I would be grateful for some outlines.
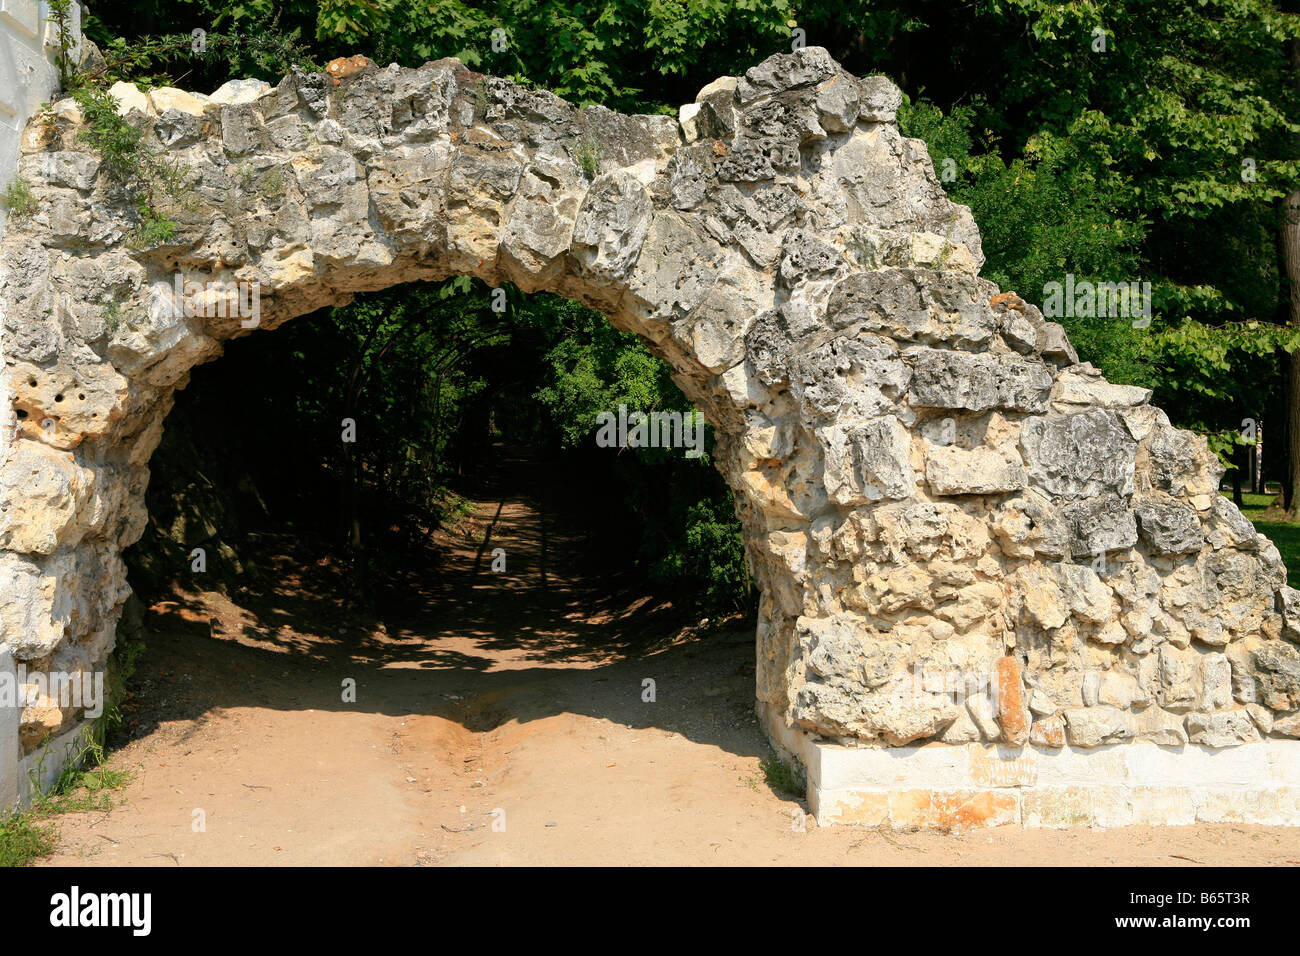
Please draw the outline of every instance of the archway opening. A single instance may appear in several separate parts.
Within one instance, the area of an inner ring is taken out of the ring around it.
[[[647,591],[639,602],[697,617],[752,620],[755,604],[730,491],[710,462],[711,431],[671,380],[670,370],[633,336],[612,329],[602,315],[564,298],[464,280],[398,287],[299,318],[272,336],[256,334],[230,341],[220,361],[199,367],[175,400],[160,446],[151,459],[150,522],[140,543],[127,553],[135,592],[151,598],[186,580],[238,590],[246,570],[263,571],[254,555],[263,539],[298,536],[302,559],[338,569],[333,585],[340,608],[377,613],[401,601],[415,568],[438,567],[456,535],[475,545],[473,572],[509,584],[516,568],[526,568],[549,588],[544,524],[537,529],[539,553],[512,556],[491,538],[496,515],[482,516],[475,507],[503,491],[516,497],[531,490],[536,503],[559,508],[582,536],[583,563],[618,591],[625,585]]]
[[[274,741],[251,740],[229,758],[256,786],[285,787],[305,769],[298,753],[312,736],[335,743],[337,753],[317,762],[322,775],[337,774],[359,735],[404,733],[401,784],[437,792],[429,807],[468,805],[471,820],[493,809],[470,802],[487,794],[507,804],[492,755],[532,733],[516,760],[526,767],[566,739],[639,736],[653,764],[657,741],[688,740],[713,761],[718,750],[752,762],[770,755],[754,716],[753,585],[723,578],[744,573],[742,544],[728,489],[707,455],[712,439],[701,427],[698,455],[689,422],[670,447],[604,447],[598,421],[646,408],[692,415],[663,363],[601,316],[566,299],[507,290],[503,311],[493,311],[494,290],[480,282],[452,282],[397,287],[229,341],[221,358],[197,367],[176,397],[150,465],[149,527],[126,555],[132,589],[144,605],[143,643],[119,745],[156,748],[149,760],[177,760],[165,728],[229,738],[229,722],[274,728]],[[313,815],[336,829],[358,812],[321,799]],[[446,801],[443,789],[477,782],[483,791]]]

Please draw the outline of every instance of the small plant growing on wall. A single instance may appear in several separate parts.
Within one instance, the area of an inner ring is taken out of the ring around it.
[[[84,126],[76,135],[100,154],[105,170],[123,186],[127,186],[136,202],[140,221],[129,243],[136,248],[144,248],[169,240],[177,225],[159,211],[159,204],[164,197],[185,208],[196,208],[198,203],[178,165],[161,160],[145,142],[145,132],[118,114],[118,101],[104,87],[102,78],[79,73],[70,62],[70,54],[76,44],[71,25],[69,0],[52,0],[50,21],[56,25],[58,35],[57,46],[62,84],[71,94],[81,113]]]
[[[47,141],[56,133],[58,124],[58,118],[54,113],[51,107],[51,103],[42,103],[37,112],[37,116],[41,125],[42,131]]]
[[[278,200],[284,196],[286,187],[284,175],[280,169],[276,168],[267,173],[263,179],[261,188],[264,198],[273,202]]]
[[[102,301],[105,330],[109,335],[113,335],[120,328],[122,321],[121,300],[116,292]]]
[[[769,786],[779,793],[798,797],[803,794],[806,788],[806,781],[800,769],[789,764],[778,757],[774,756],[761,761],[760,765]]]
[[[588,130],[576,139],[572,152],[573,157],[588,180],[593,180],[599,173],[600,165],[603,157],[600,143],[593,131]]]
[[[151,207],[142,197],[137,209],[140,221],[127,240],[127,246],[137,250],[147,249],[170,241],[176,233],[176,223]]]
[[[32,192],[30,184],[26,179],[18,178],[10,183],[3,195],[3,205],[11,215],[20,217],[28,215],[36,210],[38,203]]]
[[[55,25],[56,29],[55,53],[61,85],[66,89],[71,87],[73,79],[73,66],[71,62],[71,53],[77,43],[71,27],[71,10],[72,0],[49,0],[50,15],[47,19]]]

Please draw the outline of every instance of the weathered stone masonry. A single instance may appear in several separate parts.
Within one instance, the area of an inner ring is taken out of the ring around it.
[[[358,292],[461,274],[572,296],[644,338],[718,430],[717,463],[733,488],[762,602],[758,634],[758,703],[772,737],[804,757],[818,787],[826,758],[804,747],[893,748],[933,741],[964,754],[1113,753],[1112,743],[1215,749],[1300,734],[1300,606],[1275,548],[1217,491],[1221,468],[1201,437],[1173,428],[1145,390],[1108,383],[1033,306],[977,277],[984,256],[970,211],[944,196],[922,141],[901,137],[894,120],[901,94],[885,78],[853,78],[821,49],[808,47],[708,85],[676,121],[575,106],[443,60],[413,70],[339,60],[327,74],[294,73],[275,87],[241,80],[211,96],[118,86],[123,112],[193,178],[194,208],[167,210],[181,224],[171,242],[142,251],[128,247],[135,207],[76,136],[80,117],[69,101],[26,131],[20,173],[32,183],[40,208],[11,224],[3,246],[4,410],[16,432],[0,471],[0,638],[28,668],[96,669],[108,655],[128,589],[120,552],[143,533],[148,465],[176,389],[229,338],[262,331]],[[193,283],[261,283],[260,330],[171,307],[176,274]],[[956,795],[957,819],[1001,821],[1006,780],[975,773],[978,803]],[[28,752],[78,716],[39,706],[23,712],[22,742]]]

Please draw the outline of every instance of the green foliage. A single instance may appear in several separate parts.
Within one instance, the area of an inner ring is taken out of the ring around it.
[[[803,772],[775,755],[762,760],[760,764],[768,786],[779,794],[800,798],[806,793],[806,784]]]
[[[729,496],[719,495],[690,503],[680,524],[681,531],[675,546],[651,567],[651,579],[673,583],[689,582],[697,607],[712,611],[750,612],[755,604],[754,588],[748,574],[743,542]]]
[[[546,367],[544,383],[534,394],[546,409],[566,448],[590,440],[596,431],[596,415],[623,405],[643,411],[690,411],[690,405],[671,380],[668,367],[649,353],[635,335],[615,330],[603,315],[557,296],[538,297],[540,307],[518,315],[517,321],[542,329],[546,344],[542,359]],[[638,449],[648,455],[662,453],[661,449]]]
[[[133,248],[145,249],[168,242],[175,235],[176,223],[159,210],[162,202],[171,202],[184,208],[194,209],[198,202],[189,189],[189,181],[177,162],[161,158],[145,141],[145,129],[133,125],[117,113],[118,101],[106,89],[92,83],[85,83],[73,89],[73,96],[81,111],[84,125],[77,137],[99,152],[104,167],[117,182],[135,195],[139,221],[127,244]]]
[[[2,198],[5,207],[12,216],[24,216],[29,215],[36,210],[38,204],[32,192],[30,184],[26,179],[17,178],[8,185]]]
[[[61,84],[65,88],[69,87],[73,72],[73,65],[70,58],[76,43],[72,28],[71,17],[71,8],[73,0],[49,0],[50,14],[46,21],[54,24],[56,29],[55,53]]]
[[[703,613],[752,612],[756,602],[731,493],[706,457],[687,459],[682,449],[630,448],[617,452],[615,471],[628,515],[625,524],[635,529],[636,556],[652,580],[675,589]],[[651,354],[637,336],[615,330],[604,316],[568,300],[536,295],[517,311],[517,323],[544,330],[543,378],[534,395],[546,413],[546,428],[556,434],[564,447],[575,449],[593,444],[598,414],[626,405],[630,411],[671,411],[699,415],[672,381],[669,366]],[[706,448],[711,445],[711,433],[706,425]]]
[[[81,112],[85,126],[78,133],[78,138],[87,143],[100,154],[105,168],[121,181],[145,178],[148,148],[144,144],[145,130],[130,123],[118,114],[118,101],[106,89],[84,84],[73,91],[73,96]]]
[[[37,825],[31,813],[20,813],[0,822],[0,868],[29,866],[37,860],[52,853],[56,845],[57,835],[51,827]]]
[[[976,152],[971,131],[980,103],[958,107],[946,115],[933,103],[906,101],[900,113],[900,127],[905,134],[925,140],[938,170],[954,171],[957,177],[944,185],[953,199],[970,206],[980,228],[986,260],[983,275],[1005,289],[1016,289],[1026,300],[1041,306],[1046,282],[1064,282],[1068,273],[1080,281],[1129,281],[1143,274],[1138,249],[1145,235],[1145,223],[1121,217],[1114,198],[1127,190],[1126,180],[1092,155],[1082,126],[1063,138],[1044,133],[1027,144],[1024,156],[1005,163],[991,135]],[[1061,318],[1082,359],[1094,361],[1115,382],[1148,385],[1151,374],[1144,356],[1147,337],[1127,319]]]
[[[208,19],[198,18],[205,26],[189,27],[193,16],[178,17],[175,25],[186,25],[189,31],[130,37],[113,35],[93,14],[85,30],[99,44],[106,64],[94,80],[103,85],[127,80],[144,87],[174,84],[178,76],[198,73],[223,83],[224,79],[252,77],[275,82],[295,68],[318,70],[321,65],[301,39],[301,27],[288,28],[281,26],[281,13],[269,9],[259,17],[229,18],[215,10],[223,5],[215,4],[208,7]],[[228,23],[229,29],[215,29],[222,22]],[[203,29],[203,34],[196,38],[193,29]]]
[[[139,660],[146,648],[141,632],[130,634],[123,628],[119,628],[116,644],[106,666],[104,711],[95,724],[94,737],[97,761],[101,768],[105,766],[103,749],[122,729],[124,722],[123,705],[130,696],[129,684],[135,673]],[[102,771],[100,783],[104,783],[106,771]]]
[[[160,68],[201,74],[211,85],[233,76],[253,75],[272,80],[293,66],[326,61],[338,55],[360,53],[379,61],[414,66],[443,57],[456,56],[473,69],[547,89],[581,105],[601,104],[627,111],[668,112],[694,95],[700,72],[712,76],[738,72],[770,53],[788,49],[790,4],[785,0],[763,3],[740,0],[607,0],[598,6],[552,0],[405,0],[401,3],[370,0],[243,0],[189,0],[171,5],[157,0],[135,0],[119,9],[102,9],[91,17],[86,30],[105,51],[111,78],[161,82]],[[189,31],[197,25],[207,29],[208,53],[193,56]],[[153,37],[138,37],[140,22],[149,23]],[[492,43],[496,29],[504,43]]]
[[[143,199],[136,209],[140,220],[126,241],[129,248],[140,250],[148,249],[168,243],[175,235],[176,223],[152,208]]]
[[[1281,386],[1280,365],[1282,358],[1300,345],[1300,328],[1251,321],[1213,326],[1185,317],[1181,323],[1156,330],[1151,342],[1152,362],[1157,369],[1162,393],[1178,412],[1179,424],[1203,433],[1226,467],[1235,467],[1233,455],[1237,447],[1254,443],[1243,434],[1243,418],[1256,418],[1276,401]]]

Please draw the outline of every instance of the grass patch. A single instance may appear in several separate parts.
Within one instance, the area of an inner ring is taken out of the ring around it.
[[[1300,589],[1300,524],[1293,522],[1256,520],[1252,519],[1256,529],[1267,537],[1276,545],[1287,568],[1289,586]]]
[[[1243,493],[1243,504],[1241,508],[1242,513],[1253,521],[1265,517],[1267,513],[1272,512],[1271,517],[1276,517],[1280,508],[1280,495],[1274,494],[1265,494]],[[1224,496],[1230,498],[1229,494]]]
[[[132,772],[110,767],[102,760],[97,760],[95,767],[81,770],[67,768],[50,792],[35,808],[40,816],[50,816],[54,814],[112,810],[116,805],[111,792],[125,787],[133,777]],[[102,748],[94,747],[91,752],[98,756],[103,754]]]
[[[88,769],[76,769],[75,762],[66,768],[48,794],[33,803],[31,807],[0,822],[0,867],[27,867],[54,852],[58,841],[58,830],[50,819],[60,814],[110,810],[117,806],[111,792],[125,787],[134,776],[130,771],[109,767],[105,761],[103,749],[94,743],[85,751],[95,759],[95,766]]]
[[[806,784],[801,770],[785,762],[778,757],[772,756],[762,761],[760,765],[768,785],[776,792],[798,798],[802,798],[806,791]]]
[[[117,805],[112,792],[126,787],[135,776],[131,771],[108,766],[105,741],[120,730],[124,719],[123,705],[129,693],[127,686],[144,647],[143,639],[120,634],[118,644],[108,661],[107,691],[104,714],[96,721],[89,741],[79,755],[65,766],[53,786],[26,810],[0,819],[0,867],[27,866],[54,851],[58,840],[57,829],[50,819],[60,814],[109,811]],[[81,766],[89,760],[90,767]]]
[[[52,826],[38,826],[34,821],[31,811],[10,817],[0,824],[0,867],[16,867],[29,866],[35,861],[53,852],[57,839],[57,834]]]

